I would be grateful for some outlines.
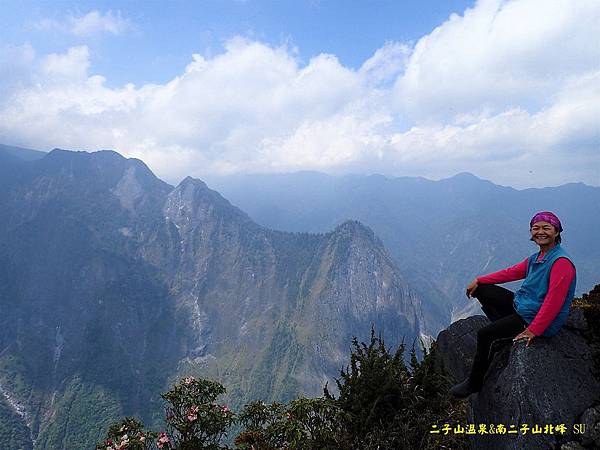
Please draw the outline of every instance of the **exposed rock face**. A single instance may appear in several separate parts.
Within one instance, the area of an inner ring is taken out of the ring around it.
[[[438,350],[436,354],[439,360],[443,365],[447,372],[457,381],[462,381],[467,377],[470,371],[473,357],[476,350],[477,334],[477,330],[489,323],[488,319],[484,316],[473,316],[466,319],[462,319],[455,322],[449,327],[441,332],[438,336],[436,343]]]
[[[408,287],[380,242],[369,229],[357,222],[348,221],[327,234],[285,233],[260,227],[201,181],[187,178],[168,195],[164,209],[165,223],[170,235],[167,260],[176,261],[170,287],[183,319],[194,332],[186,335],[183,359],[187,367],[217,377],[230,387],[233,398],[273,398],[286,401],[300,392],[310,395],[320,395],[324,383],[346,363],[348,344],[359,329],[367,332],[374,323],[392,345],[397,345],[403,337],[410,341],[416,337],[418,298]]]
[[[318,234],[278,232],[260,226],[201,181],[187,178],[175,188],[157,179],[140,160],[127,160],[114,152],[79,153],[56,150],[41,159],[26,163],[4,159],[0,181],[0,404],[0,432],[21,433],[16,448],[55,449],[90,448],[105,431],[107,423],[124,415],[135,415],[150,423],[158,417],[161,393],[177,375],[190,374],[217,379],[226,386],[233,407],[253,399],[286,401],[295,396],[320,394],[325,381],[333,379],[347,361],[352,335],[365,340],[373,323],[391,346],[404,339],[410,344],[418,335],[420,302],[372,231],[357,222],[347,221],[328,233]]]
[[[550,338],[538,337],[527,348],[523,341],[513,344],[511,339],[496,342],[492,349],[493,358],[481,391],[469,398],[470,423],[483,424],[494,424],[515,425],[518,429],[526,423],[529,427],[564,424],[566,428],[565,434],[545,432],[507,435],[475,435],[471,437],[474,449],[527,449],[560,448],[577,448],[582,445],[598,448],[598,406],[600,402],[600,378],[594,366],[595,350],[590,344],[590,330],[581,309],[573,307],[569,319],[557,335]],[[477,329],[489,322],[484,316],[474,316],[456,322],[438,335],[439,361],[456,381],[461,381],[468,375],[475,350]],[[586,424],[586,433],[576,434],[574,424]]]

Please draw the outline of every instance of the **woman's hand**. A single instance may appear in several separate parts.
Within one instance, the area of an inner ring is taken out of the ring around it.
[[[528,347],[530,343],[535,336],[535,334],[530,331],[526,328],[526,329],[514,338],[513,337],[513,342],[515,342],[522,339],[527,339],[526,347]]]
[[[466,290],[466,294],[468,298],[471,298],[472,297],[474,292],[477,288],[478,287],[478,283],[477,279],[475,279],[467,286]]]

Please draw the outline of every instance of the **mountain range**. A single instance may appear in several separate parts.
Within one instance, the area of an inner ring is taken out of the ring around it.
[[[300,395],[319,395],[326,381],[331,382],[345,364],[353,335],[365,339],[373,325],[391,346],[416,342],[421,333],[422,301],[372,230],[353,220],[344,221],[325,233],[281,232],[259,225],[203,182],[189,177],[174,187],[158,179],[143,162],[107,150],[93,153],[54,150],[46,154],[28,153],[21,159],[19,149],[0,149],[0,416],[0,439],[19,449],[57,449],[92,448],[113,420],[133,414],[151,425],[160,426],[161,406],[159,396],[178,376],[189,375],[218,379],[228,388],[228,402],[235,407],[253,399],[287,401]]]
[[[577,296],[588,291],[597,283],[600,272],[600,244],[593,238],[596,223],[600,222],[600,188],[578,183],[543,188],[517,189],[497,185],[468,173],[461,173],[451,178],[434,181],[418,177],[404,177],[390,178],[379,175],[358,175],[332,176],[314,172],[300,172],[289,174],[239,175],[207,178],[207,182],[258,223],[271,228],[297,232],[324,232],[350,218],[370,227],[382,241],[407,279],[423,300],[422,332],[433,336],[457,319],[481,312],[464,294],[466,285],[477,276],[496,271],[517,263],[538,250],[537,246],[529,241],[529,221],[536,212],[546,210],[554,211],[561,219],[564,228],[562,245],[573,258],[577,267]],[[513,282],[508,288],[517,288]]]
[[[365,340],[373,326],[393,348],[403,341],[417,346],[458,318],[470,315],[478,308],[464,297],[464,286],[477,275],[512,265],[537,250],[528,239],[528,221],[536,210],[554,210],[564,224],[563,245],[577,262],[578,294],[597,284],[600,247],[593,239],[594,222],[600,218],[600,188],[575,183],[551,188],[518,190],[497,185],[464,172],[439,182],[422,178],[349,175],[336,177],[314,172],[272,175],[215,176],[200,180],[188,177],[174,186],[159,180],[141,160],[125,158],[113,151],[77,152],[56,149],[48,153],[0,145],[0,441],[22,449],[92,448],[113,420],[133,414],[155,428],[162,426],[160,393],[181,375],[218,379],[228,388],[227,400],[234,408],[254,399],[285,402],[300,395],[319,395],[347,362],[352,336]]]

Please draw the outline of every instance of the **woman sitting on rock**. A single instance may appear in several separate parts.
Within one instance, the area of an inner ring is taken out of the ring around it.
[[[484,312],[491,322],[477,332],[477,347],[469,377],[463,382],[452,387],[451,394],[458,398],[464,398],[481,389],[486,371],[489,365],[489,353],[493,340],[514,337],[513,341],[527,339],[527,347],[535,336],[554,336],[566,320],[574,296],[576,281],[576,271],[572,260],[560,245],[562,228],[561,223],[557,216],[551,212],[539,212],[532,217],[530,224],[531,239],[539,246],[539,251],[514,266],[486,275],[478,277],[467,286],[466,293],[468,298],[474,297],[478,299]],[[521,287],[514,293],[496,284],[525,279]]]

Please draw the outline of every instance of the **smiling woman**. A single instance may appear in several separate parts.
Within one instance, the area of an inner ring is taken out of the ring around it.
[[[537,244],[541,246],[547,247],[553,243],[559,244],[561,241],[560,232],[555,226],[548,222],[542,221],[535,223],[531,228],[531,240]]]
[[[458,398],[465,398],[481,389],[489,363],[489,354],[492,343],[497,339],[514,338],[513,342],[526,338],[528,347],[533,338],[539,335],[549,337],[555,335],[565,322],[574,296],[576,281],[576,270],[571,258],[560,245],[563,228],[559,218],[551,212],[545,211],[534,215],[530,222],[531,239],[539,246],[539,251],[514,266],[493,273],[478,277],[469,284],[466,290],[467,297],[474,297],[478,299],[485,314],[492,322],[479,330],[477,336],[477,347],[470,375],[466,380],[450,389],[451,394]],[[525,279],[521,287],[514,293],[495,284]]]

